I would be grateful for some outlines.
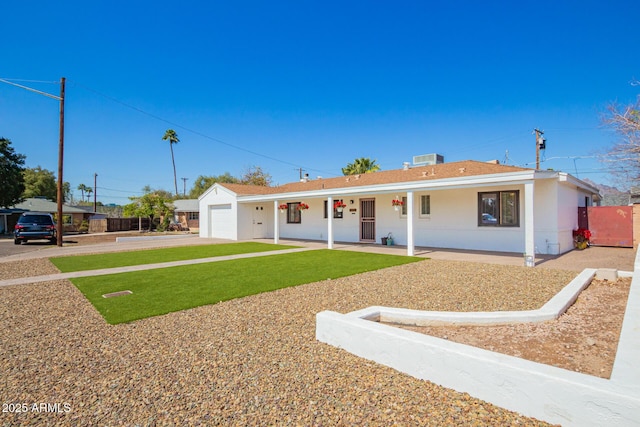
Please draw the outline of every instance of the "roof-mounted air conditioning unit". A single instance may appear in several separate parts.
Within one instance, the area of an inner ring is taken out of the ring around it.
[[[413,165],[417,166],[428,165],[432,165],[444,163],[444,156],[437,154],[433,153],[431,154],[427,154],[423,155],[413,156]]]

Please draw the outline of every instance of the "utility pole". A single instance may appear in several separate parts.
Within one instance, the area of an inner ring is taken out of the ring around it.
[[[65,77],[62,77],[60,82],[61,88],[59,100],[60,100],[59,134],[58,172],[57,191],[57,246],[62,247],[63,245],[63,234],[64,230],[63,217],[63,169],[64,147],[64,112],[65,90]]]
[[[184,180],[183,181],[183,195],[186,196],[186,180],[187,182],[188,178],[184,178],[184,177],[180,179]]]
[[[546,141],[544,137],[541,136],[545,133],[544,132],[539,130],[536,128],[534,130],[536,137],[536,170],[540,170],[540,150],[546,148],[546,144],[545,146]]]
[[[98,174],[96,173],[94,173],[94,214],[97,210],[97,178]]]
[[[22,85],[11,82],[5,79],[0,79],[1,82],[27,90],[56,100],[60,101],[59,126],[59,139],[58,162],[57,198],[57,222],[56,226],[57,232],[57,246],[62,246],[63,224],[63,169],[64,147],[64,111],[65,89],[65,77],[61,77],[60,84],[60,97]]]

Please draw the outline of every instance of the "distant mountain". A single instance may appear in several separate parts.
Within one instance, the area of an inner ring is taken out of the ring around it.
[[[599,189],[600,193],[602,196],[602,206],[624,206],[629,205],[630,201],[630,191],[621,191],[617,188],[603,184],[596,183],[587,178],[581,180],[581,181],[583,181]]]

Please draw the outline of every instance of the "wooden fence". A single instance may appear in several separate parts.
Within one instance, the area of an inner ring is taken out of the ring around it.
[[[104,218],[106,219],[90,220],[89,223],[89,233],[111,232],[120,231],[141,230],[140,229],[144,230],[149,228],[149,218]]]

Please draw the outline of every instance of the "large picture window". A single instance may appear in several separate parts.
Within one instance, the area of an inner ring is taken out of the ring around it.
[[[287,223],[296,224],[302,223],[301,222],[301,211],[297,208],[300,204],[300,202],[296,202],[292,203],[287,203]]]
[[[519,191],[507,191],[485,192],[478,193],[478,226],[498,226],[515,227],[519,226]]]

